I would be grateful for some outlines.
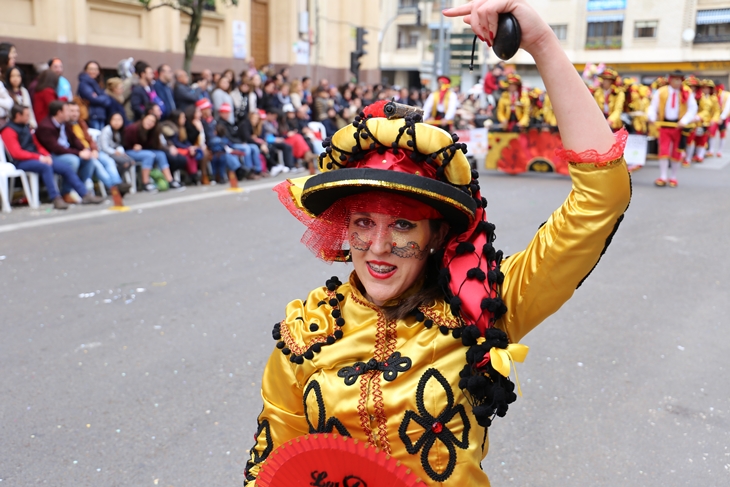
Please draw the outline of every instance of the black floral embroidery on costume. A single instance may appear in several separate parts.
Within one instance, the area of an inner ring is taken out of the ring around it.
[[[407,357],[401,357],[400,352],[394,352],[389,358],[382,362],[378,362],[373,358],[366,362],[357,362],[352,366],[345,367],[338,371],[338,376],[344,379],[345,384],[349,386],[353,385],[357,380],[359,376],[372,370],[378,370],[382,372],[385,380],[390,382],[396,379],[399,373],[410,370],[412,363],[411,359]]]
[[[264,462],[272,452],[274,446],[271,437],[271,432],[268,420],[264,420],[259,423],[254,439],[256,442],[251,450],[253,458],[247,462],[244,472],[245,479],[244,486],[249,482],[255,481],[256,479],[250,472],[251,468]],[[259,452],[258,447],[258,439],[263,432],[266,444],[263,451]]]
[[[414,455],[421,451],[421,462],[425,471],[432,480],[439,482],[443,482],[450,477],[454,470],[457,458],[456,447],[467,450],[470,427],[470,422],[463,405],[455,403],[454,394],[446,378],[435,369],[430,368],[419,381],[416,393],[416,403],[418,412],[407,410],[399,428],[399,435],[405,446],[408,453]],[[447,398],[447,403],[442,411],[435,416],[428,412],[425,405],[424,396],[426,386],[429,380],[434,380],[443,388]],[[448,454],[448,459],[446,467],[442,472],[437,472],[429,462],[429,455],[437,440],[446,447]],[[424,431],[415,443],[409,438],[408,431],[411,421],[417,423]],[[452,427],[461,422],[463,429],[460,440],[456,437],[449,427],[449,423],[456,418]]]
[[[309,426],[309,433],[332,433],[335,429],[341,436],[351,436],[347,429],[338,419],[334,417],[327,419],[325,406],[321,390],[319,383],[315,380],[310,382],[306,388],[303,397],[303,401],[305,414],[305,418]],[[307,400],[311,392],[314,391],[318,412],[317,422],[316,427],[312,422],[309,415],[309,409],[307,405]]]

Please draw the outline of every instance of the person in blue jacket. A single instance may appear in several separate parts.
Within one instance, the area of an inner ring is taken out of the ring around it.
[[[88,114],[88,118],[87,123],[90,128],[101,130],[105,126],[108,116],[107,111],[111,104],[111,100],[102,87],[103,80],[99,65],[96,61],[88,61],[85,66],[83,72],[79,74],[79,85],[77,91],[78,96],[83,100],[87,102]]]
[[[163,113],[163,118],[167,119],[176,108],[173,91],[170,86],[173,76],[172,68],[168,64],[163,64],[158,67],[158,79],[153,83],[153,88],[157,95],[163,102],[161,106]]]

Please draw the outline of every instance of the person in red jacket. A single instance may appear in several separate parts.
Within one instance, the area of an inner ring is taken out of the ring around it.
[[[62,198],[54,180],[54,174],[60,174],[82,198],[82,202],[95,204],[102,203],[103,199],[87,192],[86,188],[70,165],[53,161],[52,157],[31,132],[29,124],[30,114],[29,108],[21,105],[14,105],[10,114],[10,121],[2,130],[0,134],[7,150],[13,160],[13,164],[19,169],[28,172],[38,173],[46,186],[50,198],[55,209],[67,209],[69,205]]]
[[[503,75],[504,71],[504,67],[503,63],[497,63],[492,69],[492,70],[485,75],[483,84],[484,92],[490,105],[496,107],[496,98],[495,92],[499,90],[499,82]]]

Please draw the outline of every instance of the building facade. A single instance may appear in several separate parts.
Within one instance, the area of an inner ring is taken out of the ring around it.
[[[473,36],[471,29],[460,19],[445,19],[441,14],[442,9],[467,3],[467,0],[383,0],[380,24],[384,26],[380,36],[379,57],[383,78],[386,83],[412,88],[435,85],[434,75],[450,75],[455,83],[461,84],[462,88],[470,87],[483,72],[487,52],[485,44],[478,41],[475,56],[475,66],[473,71],[469,70]]]
[[[191,70],[196,74],[206,67],[219,72],[231,67],[237,73],[248,67],[248,60],[253,57],[257,67],[270,63],[276,67],[291,66],[294,76],[308,75],[316,79],[326,77],[335,84],[350,79],[350,52],[355,47],[355,27],[369,27],[375,38],[380,15],[378,2],[343,2],[336,0],[239,0],[236,6],[225,0],[212,0],[210,9],[206,10]],[[184,56],[184,41],[190,25],[189,18],[179,11],[168,7],[146,10],[138,0],[1,0],[0,41],[15,43],[19,53],[18,64],[31,67],[57,56],[63,60],[68,78],[72,82],[88,60],[95,60],[105,69],[114,70],[120,60],[131,56],[155,66],[166,62],[176,69],[182,67]],[[361,78],[365,81],[379,81],[377,58],[369,53],[361,58]],[[153,0],[152,7],[163,1]]]
[[[618,70],[622,76],[633,76],[647,83],[656,77],[677,69],[724,82],[727,86],[730,73],[730,1],[726,0],[531,0],[532,4],[550,24],[576,68],[582,70],[587,63],[604,63]],[[510,62],[530,76],[537,76],[532,58],[521,50]]]
[[[554,30],[567,54],[579,71],[588,63],[604,63],[615,68],[624,76],[634,76],[647,82],[676,69],[715,79],[728,85],[730,70],[730,0],[529,0]],[[466,0],[384,0],[381,21],[384,26],[380,58],[384,78],[394,84],[412,87],[430,81],[434,65],[434,54],[437,50],[441,7],[463,4]],[[461,78],[462,89],[468,86],[476,76],[465,68],[471,47],[470,29],[460,20],[445,19],[447,54],[452,59],[442,70]],[[530,54],[520,50],[515,57],[508,61],[530,86],[543,86]],[[499,60],[478,41],[478,74],[484,72],[484,63],[493,64]]]

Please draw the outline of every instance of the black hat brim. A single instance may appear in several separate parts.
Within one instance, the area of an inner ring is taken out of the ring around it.
[[[426,204],[437,210],[451,226],[453,230],[460,233],[466,230],[475,218],[476,206],[475,200],[463,190],[449,184],[422,176],[395,171],[365,168],[345,168],[317,174],[308,179],[304,186],[301,197],[302,205],[312,214],[319,215],[328,209],[333,203],[342,198],[371,191],[380,191],[401,194]]]

